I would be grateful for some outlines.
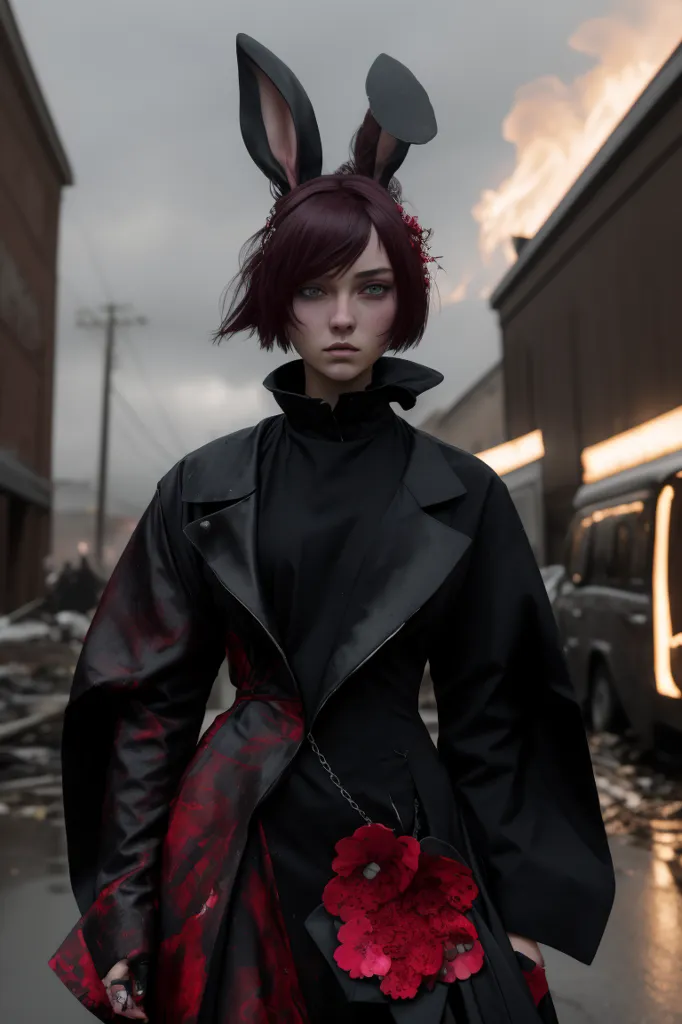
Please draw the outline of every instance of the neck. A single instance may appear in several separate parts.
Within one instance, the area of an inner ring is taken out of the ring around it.
[[[305,362],[305,388],[307,396],[325,401],[334,409],[341,394],[365,390],[372,383],[372,366],[353,379],[346,381],[335,381],[322,374]]]

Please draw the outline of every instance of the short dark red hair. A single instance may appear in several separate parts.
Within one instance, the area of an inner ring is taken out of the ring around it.
[[[271,350],[276,344],[285,351],[290,349],[286,329],[293,321],[292,303],[297,289],[310,280],[350,267],[366,248],[373,226],[393,268],[397,303],[389,344],[390,350],[399,351],[419,343],[425,330],[429,305],[429,291],[418,249],[411,244],[409,231],[396,204],[384,187],[365,176],[338,173],[319,177],[300,185],[277,201],[271,222],[253,236],[242,251],[239,272],[232,283],[234,291],[230,306],[215,337],[217,341],[243,331],[258,335],[262,348]]]

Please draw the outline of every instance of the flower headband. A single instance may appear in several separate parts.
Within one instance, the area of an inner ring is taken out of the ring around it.
[[[431,284],[431,278],[428,267],[430,263],[435,263],[438,269],[442,269],[438,261],[438,257],[431,256],[430,249],[430,241],[433,229],[428,229],[421,226],[417,217],[409,214],[400,203],[396,202],[397,209],[409,233],[409,239],[411,247],[417,250],[423,269],[423,274],[426,287],[429,288]],[[261,248],[264,248],[269,240],[275,232],[274,221],[276,210],[276,203],[270,210],[261,239]]]
[[[425,282],[428,288],[431,282],[428,265],[434,262],[438,268],[442,269],[437,262],[438,258],[430,255],[430,241],[433,229],[422,228],[416,216],[412,216],[407,213],[402,205],[398,203],[397,208],[410,234],[410,243],[412,247],[417,249],[423,268]]]

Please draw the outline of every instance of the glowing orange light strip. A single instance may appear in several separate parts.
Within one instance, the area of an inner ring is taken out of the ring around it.
[[[682,697],[682,692],[675,682],[672,672],[671,657],[671,650],[682,643],[682,635],[673,636],[669,588],[669,538],[672,508],[675,492],[673,486],[667,485],[661,491],[657,502],[656,515],[653,572],[653,607],[654,663],[656,690],[661,695],[678,699]]]
[[[507,474],[543,458],[545,453],[542,431],[539,429],[479,453],[477,457],[484,461],[500,475]]]
[[[625,470],[682,449],[682,406],[674,410],[583,450],[581,457],[583,468],[583,479],[585,483],[591,483]]]
[[[635,514],[643,511],[644,505],[642,501],[637,501],[608,508],[595,510],[592,514],[583,519],[580,524],[584,527],[588,527],[595,522],[599,522],[607,518],[631,514]]]

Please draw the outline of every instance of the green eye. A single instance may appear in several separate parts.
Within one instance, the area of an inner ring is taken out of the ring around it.
[[[317,286],[305,286],[299,290],[299,295],[303,298],[308,298],[313,299],[318,297],[322,294],[322,290]]]
[[[382,283],[373,283],[365,287],[365,294],[372,296],[383,296],[390,290],[390,286]]]

